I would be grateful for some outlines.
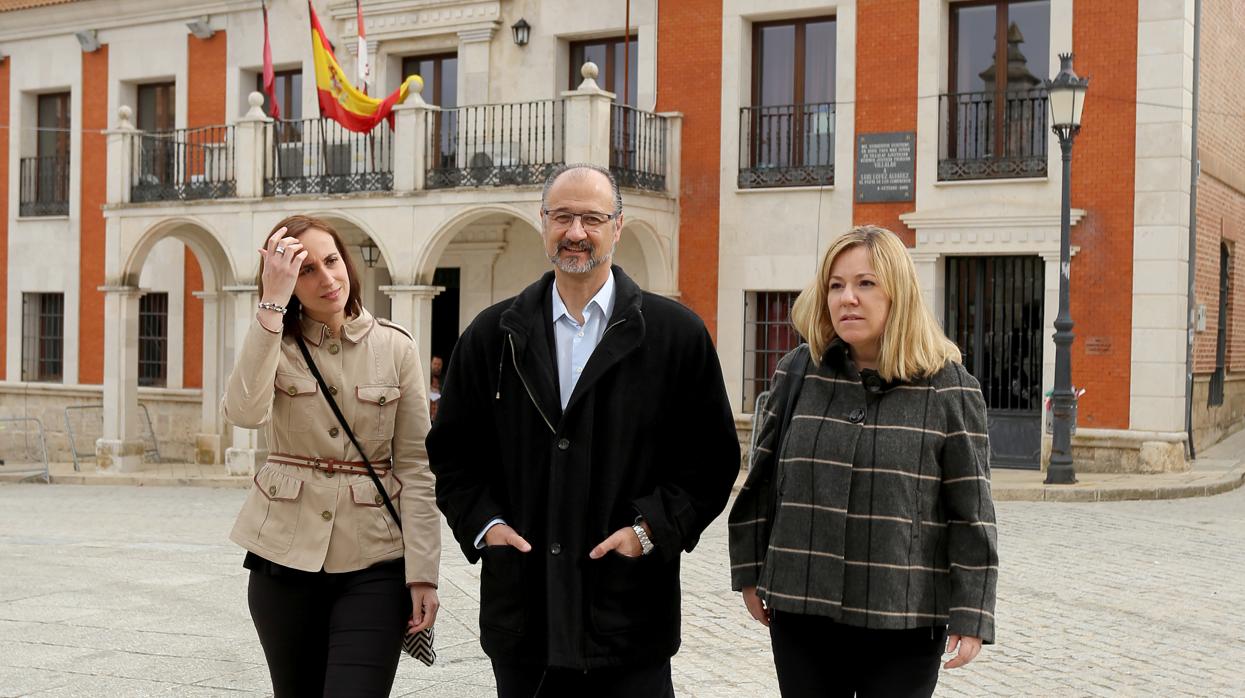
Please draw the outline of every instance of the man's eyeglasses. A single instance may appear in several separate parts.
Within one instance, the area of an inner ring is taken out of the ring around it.
[[[608,222],[617,218],[618,213],[608,214],[593,212],[578,213],[562,210],[553,210],[543,209],[543,212],[556,230],[565,230],[572,227],[577,217],[580,221],[582,226],[585,230],[598,230]]]

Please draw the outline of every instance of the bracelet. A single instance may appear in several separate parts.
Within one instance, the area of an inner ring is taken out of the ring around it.
[[[257,307],[260,309],[275,311],[283,315],[287,314],[287,308],[288,307],[269,302],[259,302]]]

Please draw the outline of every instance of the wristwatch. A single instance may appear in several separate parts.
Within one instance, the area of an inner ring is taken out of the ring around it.
[[[632,527],[641,545],[642,555],[648,555],[654,549],[654,545],[644,527],[642,523],[642,517],[638,517]]]

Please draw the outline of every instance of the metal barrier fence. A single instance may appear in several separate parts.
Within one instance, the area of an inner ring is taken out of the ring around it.
[[[137,203],[144,202],[227,198],[235,196],[236,188],[233,126],[208,126],[197,128],[144,133],[135,138],[135,145],[131,201]]]
[[[666,158],[667,118],[626,105],[614,104],[611,108],[610,137],[610,169],[620,185],[654,191],[664,191],[666,187]]]
[[[18,417],[0,417],[0,475],[25,475],[27,479],[41,479],[46,483],[50,483],[45,433],[41,422],[38,418]]]
[[[426,187],[430,189],[443,188],[541,184],[556,167],[564,162],[564,130],[565,104],[561,99],[519,103],[467,106],[431,112],[427,115],[429,136]]]
[[[70,166],[69,156],[22,157],[19,166],[19,215],[25,217],[66,215],[68,211]]]
[[[270,155],[267,159],[263,196],[279,196],[315,193],[347,193],[365,191],[390,191],[393,185],[393,133],[387,125],[381,125],[366,133],[352,132],[334,120],[317,118],[294,121],[278,121],[269,126]]]
[[[1044,177],[1047,171],[1047,92],[1043,87],[1023,90],[956,93],[939,95],[941,124],[938,180],[943,181],[1003,178]]]
[[[832,185],[834,181],[834,149],[836,124],[835,103],[824,102],[799,104],[755,106],[740,108],[740,162],[737,184],[741,188]]]
[[[103,429],[103,404],[98,405],[78,405],[66,407],[64,413],[67,437],[73,457],[75,471],[79,471],[82,458],[95,459],[97,439],[101,437]],[[158,463],[162,461],[147,405],[139,404],[143,422],[144,462]]]

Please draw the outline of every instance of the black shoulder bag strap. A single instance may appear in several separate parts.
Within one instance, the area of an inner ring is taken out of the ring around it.
[[[356,449],[367,468],[368,473],[382,498],[385,506],[395,522],[400,531],[402,527],[402,522],[390,497],[335,401],[308,350],[302,336],[296,334],[296,340],[308,367],[318,382],[320,389],[340,424]]]

